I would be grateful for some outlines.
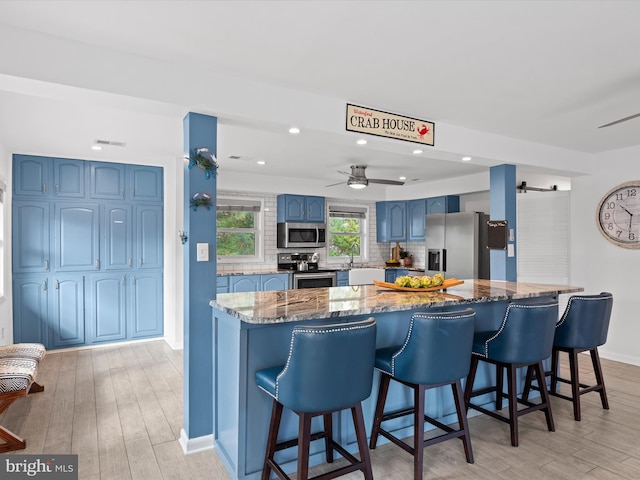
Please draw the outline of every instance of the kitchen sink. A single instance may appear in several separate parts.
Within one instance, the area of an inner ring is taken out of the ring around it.
[[[349,285],[362,285],[373,284],[374,280],[385,281],[385,268],[351,268],[349,271]]]

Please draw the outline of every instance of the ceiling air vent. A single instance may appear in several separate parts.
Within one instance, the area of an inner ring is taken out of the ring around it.
[[[241,158],[241,156],[233,155],[231,155],[227,158],[234,160],[242,159]]]
[[[125,147],[127,143],[123,142],[119,142],[106,140],[96,139],[94,143],[97,145],[105,145],[119,147]]]

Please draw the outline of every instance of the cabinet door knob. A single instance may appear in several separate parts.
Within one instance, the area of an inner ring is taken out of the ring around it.
[[[60,189],[59,188],[59,184],[55,184],[55,193],[56,195],[59,194]]]
[[[120,196],[124,198],[124,188],[120,188]]]
[[[43,195],[46,195],[47,193],[47,184],[45,183],[43,183],[42,187],[42,191]]]
[[[135,285],[136,283],[136,278],[134,274],[131,278],[132,278],[132,284]]]
[[[121,278],[121,285],[124,286],[125,284],[125,278],[124,274]]]
[[[49,260],[45,260],[44,270],[47,271],[49,271]]]
[[[141,258],[143,257],[139,258],[139,266],[142,267],[143,263],[143,258]]]
[[[128,266],[131,267],[132,265],[132,259],[130,258],[128,258]]]
[[[43,291],[47,291],[48,287],[47,282],[47,280],[44,280],[42,283],[42,287]]]
[[[59,281],[57,278],[55,281],[55,289],[58,290],[59,288]]]
[[[99,271],[100,265],[99,259],[96,259],[94,263],[95,265],[95,269]]]
[[[135,198],[135,190],[132,186],[131,191],[131,197],[134,198]]]

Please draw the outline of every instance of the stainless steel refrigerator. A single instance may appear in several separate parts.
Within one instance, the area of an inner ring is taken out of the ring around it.
[[[490,279],[490,258],[487,243],[488,230],[487,223],[489,216],[479,212],[462,212],[458,213],[426,215],[426,274],[431,276],[437,273],[441,273],[447,278],[470,279],[477,278]]]

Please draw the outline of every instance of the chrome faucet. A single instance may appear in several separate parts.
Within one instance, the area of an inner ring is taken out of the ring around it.
[[[358,246],[359,250],[359,254],[360,252],[360,250],[359,245],[358,245],[354,243],[351,248],[350,260],[349,267],[352,268],[353,268],[354,262],[353,260],[354,256],[354,247]]]

